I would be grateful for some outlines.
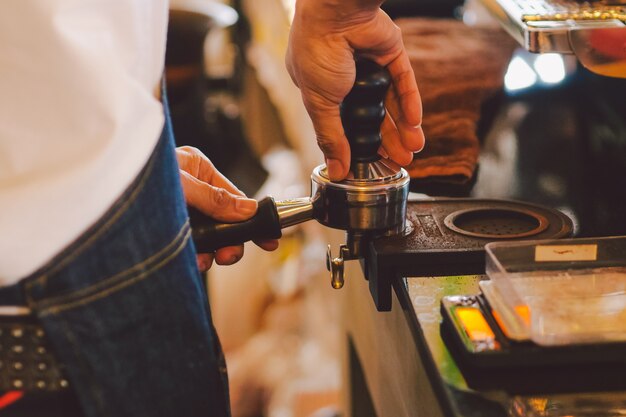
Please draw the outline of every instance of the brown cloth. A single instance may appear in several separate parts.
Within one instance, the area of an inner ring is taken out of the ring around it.
[[[397,25],[402,29],[404,43],[414,70],[423,103],[423,128],[426,138],[425,149],[418,154],[407,169],[416,183],[441,182],[465,184],[472,180],[477,164],[479,149],[479,143],[476,131],[481,114],[481,107],[486,100],[502,89],[504,74],[516,45],[515,41],[501,29],[469,27],[459,21],[448,19],[412,18],[396,20]]]

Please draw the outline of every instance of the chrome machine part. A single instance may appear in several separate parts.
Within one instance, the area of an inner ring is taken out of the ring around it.
[[[622,78],[626,78],[626,3],[622,0],[602,0],[590,1],[568,0],[479,0],[513,37],[528,51],[538,53],[551,53],[574,54],[587,69],[600,75]]]
[[[331,182],[326,172],[326,167],[322,165],[315,168],[311,177],[312,183],[312,201],[314,217],[323,225],[337,229],[346,230],[347,243],[339,248],[339,255],[336,259],[331,256],[331,250],[329,245],[327,256],[327,265],[331,275],[332,288],[338,289],[343,286],[344,261],[361,258],[367,242],[378,236],[402,234],[406,226],[406,206],[410,178],[407,172],[403,169],[383,180],[379,179],[362,180],[348,179],[341,182]],[[383,165],[377,160],[378,167]]]
[[[314,211],[314,217],[321,223],[329,227],[356,233],[363,233],[370,232],[378,235],[399,234],[405,229],[406,207],[406,201],[408,196],[409,176],[405,170],[400,168],[398,172],[383,179],[379,178],[368,180],[347,179],[340,182],[333,182],[328,179],[325,166],[319,166],[314,169],[311,177],[312,183],[312,199]],[[382,165],[382,161],[377,161],[377,165]]]
[[[310,197],[305,197],[303,198],[299,198],[287,200],[276,201],[275,203],[277,211],[281,229],[291,226],[313,219],[313,205]]]

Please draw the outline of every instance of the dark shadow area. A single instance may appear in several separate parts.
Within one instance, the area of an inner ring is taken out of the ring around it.
[[[215,23],[210,16],[187,12],[171,12],[168,33],[166,59],[166,75],[168,95],[174,132],[177,145],[187,145],[196,147],[206,154],[219,170],[244,192],[248,195],[253,195],[264,182],[268,174],[251,148],[244,133],[238,103],[240,88],[240,68],[243,64],[241,53],[237,54],[234,74],[228,78],[211,79],[206,76],[204,69],[204,41],[208,33],[215,27]],[[232,29],[235,43],[240,30],[238,22]],[[234,48],[239,52],[242,48]]]
[[[383,3],[382,7],[393,19],[402,17],[417,16],[445,17],[449,17],[453,15],[456,8],[463,4],[463,2],[458,0],[388,0]]]
[[[350,372],[349,385],[350,408],[352,416],[367,417],[377,417],[373,403],[365,378],[364,372],[352,340],[348,336],[349,374]]]
[[[561,209],[574,218],[576,236],[606,236],[626,234],[626,186],[623,179],[626,172],[626,107],[624,103],[626,80],[600,77],[580,67],[565,84],[551,87],[538,87],[524,94],[507,98],[500,107],[499,131],[488,133],[481,150],[481,170],[472,195],[518,199]]]

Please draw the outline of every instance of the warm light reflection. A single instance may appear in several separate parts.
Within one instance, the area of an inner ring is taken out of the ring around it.
[[[459,307],[455,309],[455,312],[462,325],[470,339],[475,342],[495,340],[495,335],[480,311],[474,308]]]
[[[546,83],[554,84],[563,81],[566,75],[565,66],[563,58],[560,54],[550,53],[546,53],[537,56],[533,65],[536,72],[541,80]]]
[[[533,86],[537,80],[537,76],[535,72],[525,60],[519,56],[515,56],[509,64],[504,80],[505,88],[510,91],[519,90]]]
[[[282,0],[283,5],[288,17],[290,22],[292,21],[295,13],[295,8],[296,0]]]
[[[525,325],[530,326],[531,320],[531,314],[530,307],[527,305],[518,305],[513,308],[519,317],[524,323]]]

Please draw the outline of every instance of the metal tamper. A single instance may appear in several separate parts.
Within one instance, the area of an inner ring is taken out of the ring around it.
[[[375,237],[399,234],[406,231],[406,206],[409,183],[408,173],[392,161],[381,157],[377,152],[381,144],[380,126],[385,116],[384,98],[392,80],[387,70],[371,61],[358,59],[356,63],[356,78],[354,86],[341,105],[341,120],[351,148],[351,169],[346,179],[337,182],[329,180],[326,165],[315,167],[311,175],[311,196],[291,200],[275,201],[270,196],[260,200],[257,214],[247,221],[236,223],[218,223],[192,209],[190,213],[193,239],[198,252],[211,252],[219,248],[239,244],[251,240],[275,239],[281,237],[283,228],[291,226],[313,219],[326,226],[347,231],[346,244],[340,245],[339,256],[332,258],[329,244],[327,256],[327,266],[331,273],[331,283],[334,288],[341,288],[344,282],[343,271],[344,261],[362,257],[366,243]]]

